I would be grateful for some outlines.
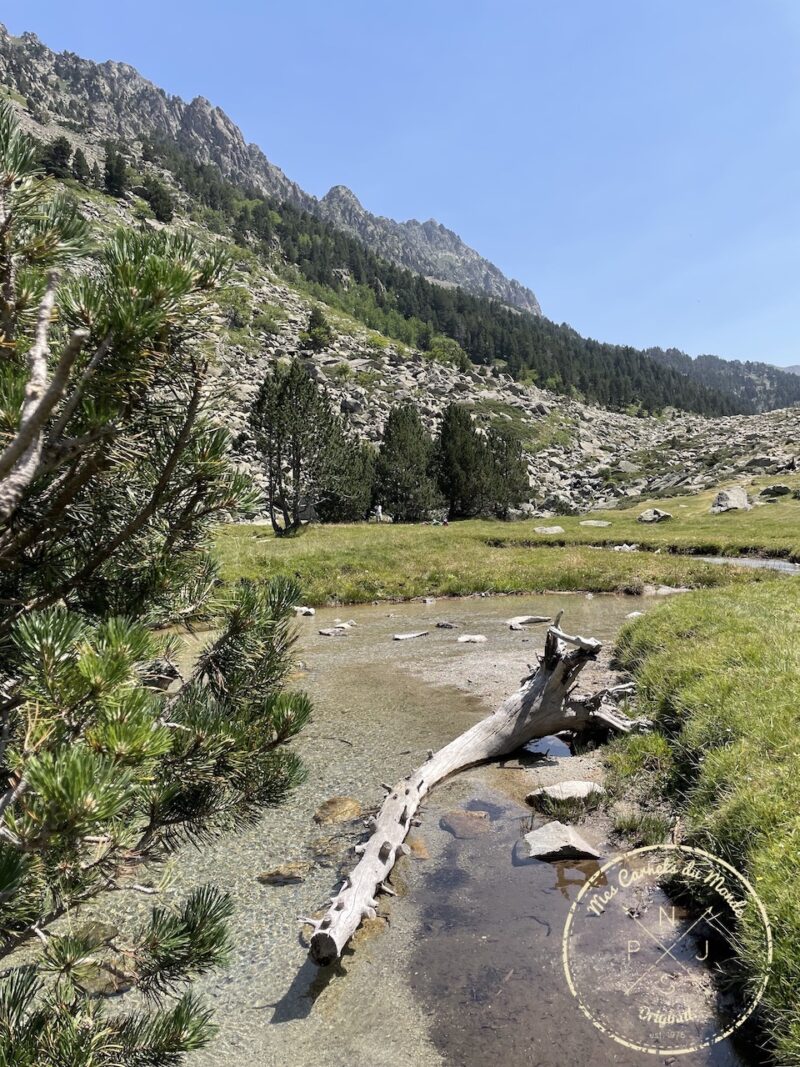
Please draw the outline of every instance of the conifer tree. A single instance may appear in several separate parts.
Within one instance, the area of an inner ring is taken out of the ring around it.
[[[91,176],[91,172],[85,154],[79,146],[75,151],[72,163],[72,171],[73,177],[83,185],[88,185]]]
[[[301,363],[296,360],[287,366],[277,365],[262,382],[250,415],[250,422],[265,469],[269,512],[274,531],[279,536],[296,532],[307,518],[317,517],[329,521],[345,521],[365,517],[371,499],[373,462],[369,450],[357,444],[340,417],[334,413],[327,395],[318,388]]]
[[[439,489],[448,506],[448,518],[454,519],[471,517],[486,513],[490,504],[491,463],[485,444],[473,423],[469,411],[464,406],[453,403],[445,410],[437,440],[436,451],[436,467]]]
[[[530,487],[527,466],[518,434],[509,429],[492,427],[487,431],[486,446],[490,462],[490,494],[493,511],[498,518],[504,519],[508,518],[510,509],[529,498],[530,494]]]
[[[46,173],[62,179],[72,175],[71,163],[72,153],[72,145],[66,137],[61,136],[43,146],[40,153],[39,161],[41,166]]]
[[[119,198],[123,197],[128,187],[128,169],[125,159],[114,145],[107,143],[106,150],[104,176],[104,188],[109,195]]]
[[[321,309],[316,304],[311,311],[307,330],[302,332],[300,336],[301,341],[305,346],[314,351],[320,351],[327,347],[333,340],[333,329]]]
[[[439,502],[439,497],[432,473],[433,443],[422,423],[415,405],[409,402],[392,408],[388,417],[376,464],[375,493],[376,501],[398,522],[418,522],[426,520]]]
[[[228,897],[209,885],[127,924],[52,927],[58,917],[100,894],[156,891],[158,868],[176,847],[249,824],[302,778],[302,767],[287,745],[309,718],[308,698],[284,689],[291,662],[294,583],[245,584],[219,599],[220,632],[183,679],[172,665],[177,647],[154,627],[208,610],[217,575],[207,550],[212,523],[255,503],[246,480],[229,466],[227,434],[214,423],[207,379],[212,293],[227,274],[223,254],[203,251],[187,237],[118,231],[102,249],[91,273],[73,269],[93,246],[87,224],[41,175],[33,144],[20,132],[8,106],[0,108],[0,526],[0,957],[0,1064],[21,1067],[169,1067],[211,1039],[212,1019],[188,987],[192,979],[225,961],[230,949]],[[109,993],[138,988],[138,1007],[107,1005]],[[24,957],[12,953],[26,941]]]
[[[174,204],[171,194],[163,182],[153,175],[147,175],[143,181],[144,197],[152,209],[157,220],[164,223],[168,223],[172,221],[174,213]]]

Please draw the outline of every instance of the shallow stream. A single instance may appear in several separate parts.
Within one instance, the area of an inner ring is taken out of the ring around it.
[[[385,900],[387,921],[375,920],[338,967],[321,971],[308,962],[297,919],[321,909],[353,860],[351,846],[364,831],[361,821],[319,827],[312,818],[321,802],[332,796],[352,796],[369,812],[382,801],[381,781],[393,782],[491,709],[516,688],[544,641],[544,625],[510,632],[505,620],[519,614],[564,615],[564,628],[610,642],[629,611],[645,610],[655,598],[571,595],[499,597],[322,610],[299,621],[302,671],[296,682],[313,696],[316,716],[298,745],[309,775],[287,804],[266,814],[254,828],[202,850],[186,849],[176,860],[175,894],[208,880],[229,891],[235,903],[236,954],[228,970],[199,985],[214,1008],[221,1031],[215,1043],[189,1060],[194,1067],[241,1064],[251,1067],[425,1067],[438,1064],[483,1065],[490,1062],[545,1067],[589,1061],[595,1066],[671,1063],[671,1058],[632,1052],[600,1034],[580,1012],[567,987],[561,963],[561,934],[572,899],[597,867],[592,863],[514,864],[513,845],[532,823],[521,798],[541,780],[533,760],[511,760],[466,772],[439,786],[426,801],[413,855],[400,863],[392,880],[400,896]],[[440,825],[441,814],[457,808],[487,812],[479,835],[459,840]],[[727,1040],[713,1049],[678,1058],[685,1067],[751,1065]],[[257,874],[293,860],[313,862],[301,884],[274,887],[259,884]],[[357,622],[345,638],[318,635],[338,617]],[[543,743],[547,766],[569,757],[559,742]],[[392,634],[428,629],[428,636],[394,642]],[[484,644],[458,644],[458,635],[485,634]],[[437,629],[438,621],[453,621],[458,629]]]

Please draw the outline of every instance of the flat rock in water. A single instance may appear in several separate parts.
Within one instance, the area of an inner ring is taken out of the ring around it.
[[[260,873],[256,877],[261,884],[269,886],[283,886],[301,883],[312,868],[312,863],[305,861],[294,861],[282,865],[274,869]]]
[[[545,861],[553,861],[571,859],[598,859],[602,854],[573,828],[555,820],[526,834],[524,838],[524,847],[520,848],[524,856]]]
[[[296,615],[300,616],[309,617],[313,617],[315,614],[315,609],[312,607],[297,605],[295,605],[293,609]]]
[[[507,625],[512,629],[517,629],[527,625],[533,625],[543,623],[548,623],[551,621],[550,617],[538,615],[520,615],[507,620]]]
[[[632,619],[641,617],[645,614],[640,611],[633,611],[625,615],[626,619]]]
[[[530,803],[543,797],[547,797],[556,800],[585,799],[596,793],[602,796],[605,792],[604,787],[597,782],[581,780],[570,780],[550,785],[541,787],[532,791],[525,799]]]
[[[393,640],[398,641],[412,640],[429,634],[429,631],[418,631],[420,632],[399,633],[393,635]]]
[[[492,825],[488,817],[488,813],[484,811],[475,811],[453,810],[442,815],[440,819],[440,826],[451,833],[455,837],[459,839],[470,839],[493,831]]]
[[[436,627],[442,629],[452,629],[459,628],[457,624],[450,621],[443,620],[436,623]]]
[[[336,627],[325,628],[318,631],[321,636],[332,637],[342,637],[347,636],[347,629],[342,626],[334,626]]]
[[[600,520],[583,520],[578,524],[581,526],[599,528],[609,527],[612,523],[610,521]]]
[[[457,638],[458,643],[485,643],[488,638],[484,635],[472,635],[464,634]]]
[[[564,528],[558,525],[552,526],[538,526],[534,528],[534,532],[541,534],[559,534],[564,533]]]
[[[319,807],[314,815],[314,821],[321,824],[342,822],[351,820],[360,816],[362,812],[361,804],[352,797],[343,796],[329,798]]]

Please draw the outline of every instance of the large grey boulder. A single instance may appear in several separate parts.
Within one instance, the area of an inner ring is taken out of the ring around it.
[[[597,849],[572,827],[555,820],[526,834],[517,853],[525,858],[532,858],[544,861],[555,861],[571,859],[597,859],[602,855]]]
[[[637,521],[641,523],[650,524],[662,522],[672,519],[672,514],[658,508],[648,508],[639,515]]]
[[[718,492],[711,506],[711,513],[716,514],[723,513],[732,510],[751,510],[751,505],[746,490],[741,487],[734,487]]]

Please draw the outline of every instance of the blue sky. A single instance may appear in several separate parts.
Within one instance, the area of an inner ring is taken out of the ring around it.
[[[435,217],[537,293],[545,313],[599,339],[784,363],[800,363],[800,0],[403,0],[314,0],[229,2],[172,0],[107,3],[96,0],[6,0],[0,17],[14,34],[30,28],[49,45],[100,60],[123,59],[169,91],[188,98],[201,94],[223,107],[272,160],[309,191],[321,196],[332,184],[348,184],[371,211],[401,219]]]

